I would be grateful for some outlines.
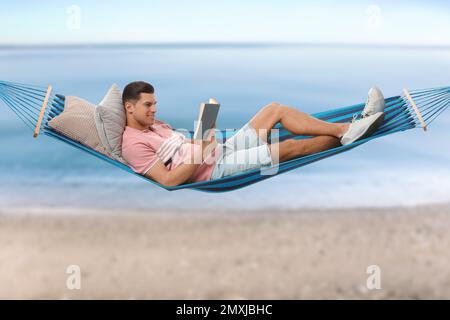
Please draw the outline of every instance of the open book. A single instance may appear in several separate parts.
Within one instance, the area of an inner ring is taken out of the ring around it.
[[[215,99],[211,98],[208,103],[201,103],[200,108],[199,116],[195,126],[196,127],[194,133],[193,139],[198,140],[209,140],[209,138],[212,133],[217,118],[220,105]],[[210,131],[208,130],[213,129]]]

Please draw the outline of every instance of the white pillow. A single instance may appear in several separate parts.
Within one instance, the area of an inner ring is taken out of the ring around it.
[[[110,153],[112,157],[121,162],[126,163],[121,154],[122,142],[122,137],[126,124],[126,116],[122,101],[122,92],[116,84],[113,84],[103,99],[96,108],[94,114],[95,122],[100,140],[105,148]]]
[[[83,99],[73,96],[67,96],[65,100],[65,106],[63,112],[49,121],[48,125],[52,128],[73,140],[78,142],[108,156],[109,154],[100,141],[94,120],[94,113],[96,106]]]

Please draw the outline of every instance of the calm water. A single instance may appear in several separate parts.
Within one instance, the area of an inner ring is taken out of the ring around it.
[[[278,101],[312,113],[365,101],[368,88],[375,84],[382,88],[386,96],[399,95],[404,86],[414,89],[450,85],[450,50],[414,50],[335,48],[172,48],[111,48],[107,49],[69,49],[0,51],[0,79],[40,85],[53,84],[57,93],[80,96],[93,102],[99,102],[113,82],[123,86],[133,80],[146,80],[156,87],[159,107],[158,116],[174,126],[191,129],[198,112],[198,104],[213,96],[222,103],[218,124],[222,128],[238,128],[251,118],[259,108],[272,101]],[[339,155],[234,192],[219,194],[211,194],[187,190],[168,192],[60,142],[45,136],[33,139],[31,133],[4,104],[0,102],[0,143],[1,147],[0,168],[0,207],[33,206],[121,207],[195,209],[211,208],[230,209],[372,206],[409,205],[450,201],[450,109],[435,121],[427,134],[417,129],[390,136],[371,142],[345,154]]]

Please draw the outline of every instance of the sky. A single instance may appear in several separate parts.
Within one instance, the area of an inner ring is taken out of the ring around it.
[[[142,1],[134,0],[126,1],[44,0],[38,1],[0,1],[0,45],[35,44],[130,43],[215,42],[295,42],[412,45],[450,45],[450,3],[443,1],[364,1],[295,1],[267,0],[163,1]]]

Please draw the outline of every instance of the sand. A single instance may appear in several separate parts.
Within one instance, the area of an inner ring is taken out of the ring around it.
[[[317,210],[304,210],[287,212],[152,212],[135,210],[47,209],[4,209],[0,211],[0,299],[94,299],[151,299],[409,299],[450,298],[450,204],[408,208]],[[67,280],[70,275],[66,271],[70,265],[80,266],[80,289],[68,289]],[[367,268],[373,264],[379,267],[380,288],[367,287]]]

